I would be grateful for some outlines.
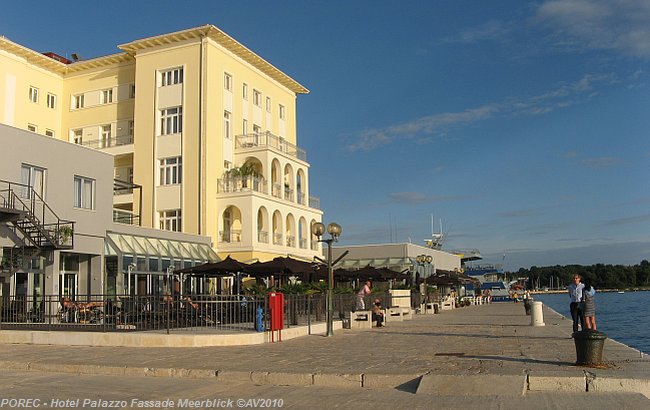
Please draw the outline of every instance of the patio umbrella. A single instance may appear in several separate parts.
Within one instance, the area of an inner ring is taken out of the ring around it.
[[[209,276],[222,276],[238,272],[245,272],[250,265],[231,258],[229,254],[224,260],[217,262],[200,265],[175,271],[175,273],[192,274],[199,274]]]
[[[246,271],[253,276],[269,276],[277,273],[280,276],[299,276],[304,280],[309,280],[311,276],[317,275],[317,268],[320,264],[313,262],[304,261],[288,257],[277,257],[272,260],[265,262],[261,262],[249,265]]]

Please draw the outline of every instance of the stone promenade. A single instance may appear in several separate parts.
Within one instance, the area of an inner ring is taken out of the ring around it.
[[[650,408],[650,359],[636,350],[609,339],[605,342],[603,366],[596,368],[575,366],[575,351],[570,321],[544,307],[545,326],[533,327],[521,304],[495,303],[457,309],[434,315],[416,315],[413,320],[389,323],[387,327],[368,330],[337,329],[334,336],[311,335],[276,343],[248,346],[178,348],[149,348],[25,345],[0,345],[0,368],[22,374],[33,372],[55,372],[59,374],[134,377],[177,379],[205,379],[222,384],[261,386],[287,386],[337,389],[351,395],[367,395],[370,390],[384,393],[392,390],[439,398],[462,397],[491,397],[491,403],[506,403],[512,398],[537,397],[538,403],[552,403],[553,394],[579,394],[601,404],[622,395],[624,403],[621,408]]]

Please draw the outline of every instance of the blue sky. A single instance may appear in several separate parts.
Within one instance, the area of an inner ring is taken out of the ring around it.
[[[298,98],[298,144],[309,153],[311,194],[320,197],[325,222],[337,221],[343,228],[341,244],[404,242],[422,243],[431,233],[431,214],[448,234],[445,249],[479,248],[487,262],[503,263],[508,270],[535,265],[611,263],[634,264],[650,257],[650,3],[646,0],[516,0],[474,1],[450,0],[446,1],[169,1],[53,2],[27,1],[6,3],[0,16],[0,34],[32,49],[90,58],[118,52],[117,45],[141,38],[208,24],[216,25],[311,90]]]

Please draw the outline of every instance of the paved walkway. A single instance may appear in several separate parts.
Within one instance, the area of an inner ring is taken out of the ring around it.
[[[493,397],[522,396],[550,398],[549,392],[641,393],[650,399],[650,359],[633,349],[612,340],[606,340],[603,356],[605,361],[603,368],[575,367],[575,352],[570,321],[545,308],[545,327],[531,327],[522,304],[494,303],[446,311],[437,315],[419,315],[410,321],[389,323],[388,327],[369,330],[337,330],[332,338],[319,335],[306,336],[278,343],[251,346],[183,348],[71,347],[34,345],[0,345],[0,368],[19,372],[33,370],[112,376],[136,377],[147,376],[208,379],[238,384],[344,388],[361,387],[380,390],[391,389],[441,397],[459,395]],[[636,396],[632,403],[647,401],[643,396]]]

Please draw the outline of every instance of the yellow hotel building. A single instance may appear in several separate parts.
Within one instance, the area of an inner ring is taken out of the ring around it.
[[[113,203],[114,222],[140,225],[144,227],[210,237],[214,251],[223,259],[227,254],[240,261],[265,260],[288,255],[307,260],[321,254],[320,245],[310,232],[310,225],[323,219],[317,198],[310,196],[309,169],[305,151],[297,146],[296,123],[296,97],[308,93],[307,89],[216,27],[208,25],[138,40],[118,46],[120,53],[86,60],[71,61],[52,53],[41,54],[0,36],[0,123],[112,154],[116,187]]]

